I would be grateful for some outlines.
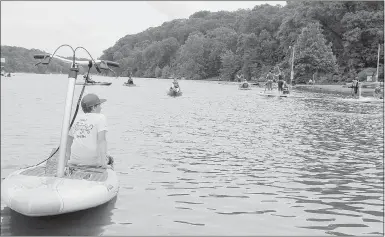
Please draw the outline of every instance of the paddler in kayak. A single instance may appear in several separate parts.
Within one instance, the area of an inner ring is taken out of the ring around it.
[[[243,88],[249,88],[249,83],[248,83],[246,78],[244,77],[243,77],[240,87]]]
[[[174,91],[179,92],[180,89],[179,84],[176,77],[175,79],[174,77],[174,79],[170,88],[170,90],[176,90]]]
[[[125,83],[128,84],[134,84],[133,80],[131,76],[131,74],[132,76],[131,71],[128,72],[128,77],[129,77],[127,82]]]
[[[79,114],[69,132],[68,136],[66,158],[69,165],[78,165],[93,166],[107,168],[107,165],[112,165],[113,161],[112,157],[107,155],[107,145],[106,134],[108,130],[106,118],[101,112],[101,104],[105,102],[105,99],[100,99],[96,94],[87,94],[82,98],[81,104],[84,114]]]
[[[86,81],[88,83],[97,83],[91,79],[92,78],[88,76],[88,78],[86,73],[83,77]]]

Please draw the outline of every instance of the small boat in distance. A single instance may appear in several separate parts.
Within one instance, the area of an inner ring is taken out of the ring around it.
[[[182,94],[182,90],[181,92],[180,88],[169,88],[168,93],[166,93],[170,96],[174,97],[181,96]]]

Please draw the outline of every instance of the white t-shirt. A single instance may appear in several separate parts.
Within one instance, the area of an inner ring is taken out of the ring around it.
[[[69,136],[74,137],[73,143],[71,149],[71,155],[68,163],[73,164],[91,165],[93,166],[97,165],[101,165],[101,161],[98,154],[97,145],[97,136],[98,132],[104,131],[108,131],[107,126],[106,118],[103,114],[97,113],[86,113],[84,114],[79,114],[69,132]]]

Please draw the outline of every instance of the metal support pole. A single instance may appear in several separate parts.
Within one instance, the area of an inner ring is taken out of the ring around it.
[[[378,53],[377,64],[377,68],[376,77],[375,81],[378,82],[379,70],[379,65],[380,51],[380,43],[378,46]]]
[[[74,92],[75,88],[75,84],[77,76],[77,74],[79,70],[77,66],[78,65],[73,64],[71,67],[69,74],[69,79],[67,93],[65,108],[64,112],[64,116],[62,124],[61,139],[59,152],[59,156],[57,170],[57,177],[62,177],[64,174],[65,162],[68,136],[70,121],[72,106]]]
[[[294,65],[294,60],[295,46],[293,46],[292,59],[291,72],[290,79],[290,83],[292,86],[292,82],[294,78],[294,69],[293,71]]]

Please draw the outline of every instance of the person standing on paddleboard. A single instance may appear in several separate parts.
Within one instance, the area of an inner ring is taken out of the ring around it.
[[[280,69],[278,65],[276,68],[277,68],[278,73],[274,73],[273,76],[273,82],[275,83],[279,80],[279,76],[282,74]]]
[[[380,85],[378,85],[374,90],[373,96],[378,99],[382,99],[383,97],[383,91]]]
[[[287,83],[284,79],[283,82],[282,88],[283,94],[289,94],[290,93],[288,84]]]
[[[353,97],[357,98],[358,96],[359,98],[359,93],[358,95],[359,89],[359,82],[357,76],[354,80],[353,78],[352,85],[353,93]]]
[[[282,75],[279,75],[278,78],[278,92],[280,95],[283,91],[283,87],[284,81]]]
[[[266,92],[266,88],[267,89],[271,91],[272,89],[273,79],[273,75],[271,70],[270,70],[266,77],[267,79],[265,90]]]
[[[68,136],[66,159],[70,165],[81,165],[94,166],[106,168],[110,163],[112,166],[113,158],[107,155],[107,145],[106,134],[108,130],[106,118],[101,112],[101,104],[105,102],[105,99],[100,99],[96,94],[88,94],[83,97],[81,104],[84,114],[78,116],[70,130]]]

